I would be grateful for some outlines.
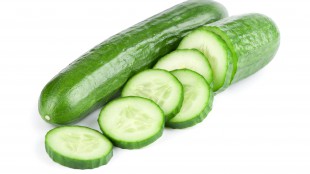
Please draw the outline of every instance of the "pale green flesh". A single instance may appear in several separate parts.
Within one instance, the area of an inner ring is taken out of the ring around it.
[[[153,120],[152,119],[149,115],[141,111],[136,108],[129,106],[128,107],[121,111],[120,114],[121,118],[118,121],[116,127],[117,125],[117,128],[126,132],[133,133],[137,131],[142,131],[146,129],[151,126]]]
[[[199,115],[208,105],[209,98],[210,93],[209,90],[211,90],[203,77],[192,71],[186,70],[179,70],[171,72],[179,79],[179,80],[182,84],[184,88],[184,97],[183,104],[181,110],[175,117],[168,121],[171,122],[183,122],[191,119]]]
[[[194,71],[200,74],[207,80],[209,84],[211,84],[213,80],[212,70],[210,65],[206,57],[200,51],[191,49],[185,49],[183,50],[177,50],[165,56],[158,61],[154,67],[154,69],[164,69],[170,71],[178,69],[189,69]]]
[[[126,97],[114,101],[110,103],[101,111],[99,119],[100,126],[104,133],[111,137],[117,141],[132,142],[142,141],[152,136],[157,133],[162,129],[164,122],[164,117],[162,112],[160,108],[156,104],[151,101],[147,99],[135,97]]]
[[[125,86],[122,93],[122,96],[137,96],[146,98],[150,99],[160,106],[160,107],[164,112],[165,115],[170,115],[178,106],[179,108],[180,103],[183,98],[182,94],[183,92],[182,85],[178,81],[173,75],[166,71],[160,70],[148,70],[134,76]]]
[[[167,110],[167,108],[166,99],[169,98],[172,91],[171,86],[160,79],[156,79],[153,81],[140,84],[137,86],[136,87],[132,93],[132,95],[137,96],[141,96],[147,98],[149,98],[166,110]]]
[[[61,127],[57,128],[48,134],[46,139],[48,146],[56,152],[66,157],[83,160],[88,160],[102,158],[102,156],[107,155],[112,149],[112,144],[103,135],[96,131],[87,128],[79,127]]]
[[[225,81],[226,75],[228,68],[228,54],[226,46],[224,42],[216,35],[210,32],[203,29],[199,29],[194,31],[184,38],[180,44],[178,48],[179,49],[197,49],[203,53],[207,57],[213,71],[213,79],[214,85],[213,90],[216,91],[222,87]]]

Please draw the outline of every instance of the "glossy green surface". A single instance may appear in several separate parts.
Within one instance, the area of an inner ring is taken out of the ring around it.
[[[270,62],[276,53],[278,49],[280,42],[280,35],[277,27],[273,21],[268,17],[264,15],[260,14],[248,14],[246,15],[229,17],[205,26],[204,27],[208,30],[213,32],[219,35],[226,43],[230,49],[233,55],[234,65],[234,69],[232,77],[232,84],[247,77],[258,71]]]
[[[191,0],[178,5],[148,19],[112,37],[95,47],[72,63],[57,75],[44,87],[39,100],[39,111],[42,118],[49,123],[58,124],[68,124],[79,120],[95,109],[107,102],[125,83],[129,77],[140,71],[151,67],[161,57],[175,49],[183,37],[190,31],[205,24],[216,21],[227,16],[226,9],[221,5],[215,2],[207,0]]]

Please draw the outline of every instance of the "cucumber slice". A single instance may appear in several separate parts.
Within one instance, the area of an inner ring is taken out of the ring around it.
[[[150,69],[152,70],[147,70],[139,73],[129,80],[125,86],[122,92],[122,96],[137,96],[146,98],[150,99],[160,106],[164,113],[167,121],[177,114],[180,110],[182,105],[183,97],[183,89],[182,85],[174,75],[165,70],[161,70],[157,69],[158,70]]]
[[[101,110],[100,115],[98,121],[100,128],[105,135],[110,138],[114,145],[122,148],[129,149],[134,149],[141,148],[150,144],[156,140],[162,135],[164,126],[164,116],[163,112],[158,105],[157,105],[151,100],[139,97],[124,97],[115,100],[109,103]]]
[[[228,47],[224,41],[220,37],[213,33],[208,31],[203,28],[199,28],[188,35],[182,40],[178,48],[179,49],[197,49],[203,53],[207,57],[213,71],[213,81],[214,83],[213,90],[218,92],[223,90],[229,86],[233,69],[232,56],[230,51]]]
[[[184,88],[184,98],[182,107],[180,112],[173,118],[167,122],[167,126],[174,128],[186,128],[194,125],[203,121],[212,108],[213,98],[213,92],[206,80],[202,76],[195,72],[187,69],[178,70],[172,71],[172,74],[176,76],[182,84]]]
[[[204,54],[199,51],[195,49],[185,49],[183,50],[179,49],[181,50],[176,50],[165,56],[158,61],[154,67],[154,69],[164,69],[170,71],[178,69],[189,69],[194,71],[200,74],[206,79],[209,84],[212,84],[213,80],[213,77],[212,70],[207,58],[204,55]]]
[[[56,162],[60,164],[71,168],[80,169],[88,169],[95,168],[108,163],[113,154],[112,149],[113,147],[111,142],[104,136],[99,132],[95,130],[86,127],[76,126],[67,126],[55,128],[49,131],[46,135],[45,139],[45,143],[46,151],[51,158]]]

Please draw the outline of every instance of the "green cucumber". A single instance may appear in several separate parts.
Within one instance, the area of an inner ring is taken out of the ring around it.
[[[180,4],[154,16],[114,36],[103,42],[73,62],[52,79],[44,88],[41,93],[39,101],[39,113],[44,120],[50,123],[63,125],[77,121],[83,118],[88,114],[111,99],[132,75],[144,69],[152,67],[157,60],[175,49],[178,45],[181,39],[192,30],[208,23],[216,21],[227,16],[227,11],[221,4],[208,0],[191,0]]]
[[[163,112],[158,105],[157,105],[151,100],[139,97],[125,97],[114,100],[106,105],[101,111],[98,120],[99,125],[101,130],[113,143],[116,146],[127,149],[136,149],[144,147],[150,144],[156,140],[162,135],[165,121]]]
[[[52,129],[46,135],[45,140],[45,144],[46,150],[49,156],[56,162],[60,164],[71,168],[80,169],[88,169],[95,168],[108,163],[108,162],[112,156],[112,150],[113,146],[111,142],[104,136],[99,132],[95,130],[86,127],[78,126],[65,126]]]
[[[184,88],[184,98],[182,107],[179,113],[174,117],[166,123],[167,126],[173,128],[185,128],[193,126],[203,121],[211,110],[213,101],[213,92],[206,80],[199,74],[193,71],[186,69],[176,70],[172,71],[172,74],[176,76],[182,84]]]
[[[219,92],[223,90],[229,86],[231,78],[230,76],[232,73],[233,67],[232,62],[232,58],[231,53],[225,42],[219,37],[211,32],[209,32],[203,28],[199,28],[188,35],[182,40],[178,48],[179,49],[197,49],[203,53],[206,57],[210,63],[213,73],[213,91]]]
[[[183,89],[182,85],[174,75],[165,70],[155,69],[149,69],[151,70],[146,70],[139,73],[132,77],[127,83],[124,87],[122,91],[122,96],[137,96],[146,98],[150,99],[160,106],[160,107],[164,112],[166,120],[169,120],[179,112],[181,108],[183,99]]]
[[[213,76],[211,67],[207,59],[204,55],[204,54],[199,51],[195,49],[185,49],[183,50],[177,50],[170,53],[159,60],[153,68],[156,69],[164,69],[170,71],[178,69],[189,69],[194,71],[200,74],[206,79],[209,84],[212,84],[213,80]]]
[[[248,15],[237,16],[226,18],[204,26],[194,31],[183,39],[179,46],[180,49],[189,48],[196,48],[203,52],[209,60],[210,63],[213,70],[214,80],[214,90],[218,92],[223,90],[231,84],[243,79],[258,71],[270,62],[276,53],[278,49],[280,41],[280,34],[274,22],[266,16],[259,14],[246,14]],[[219,48],[213,48],[217,46]]]
[[[234,70],[231,76],[231,82],[234,83],[239,81],[251,75],[261,69],[271,61],[275,55],[279,47],[280,41],[280,34],[278,29],[275,23],[268,17],[264,15],[254,13],[256,14],[248,14],[239,16],[235,16],[224,19],[205,26],[203,27],[207,30],[216,34],[224,40],[228,46],[233,56],[233,60]]]

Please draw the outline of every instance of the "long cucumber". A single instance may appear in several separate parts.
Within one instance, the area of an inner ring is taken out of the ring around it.
[[[167,54],[176,48],[182,38],[192,30],[203,25],[216,21],[227,16],[227,11],[221,4],[208,0],[190,0],[173,7],[125,30],[103,42],[73,62],[52,79],[44,88],[41,93],[39,101],[39,111],[42,118],[49,123],[64,125],[77,121],[83,118],[92,111],[105,103],[114,96],[130,77],[141,70],[151,67],[161,57]]]

